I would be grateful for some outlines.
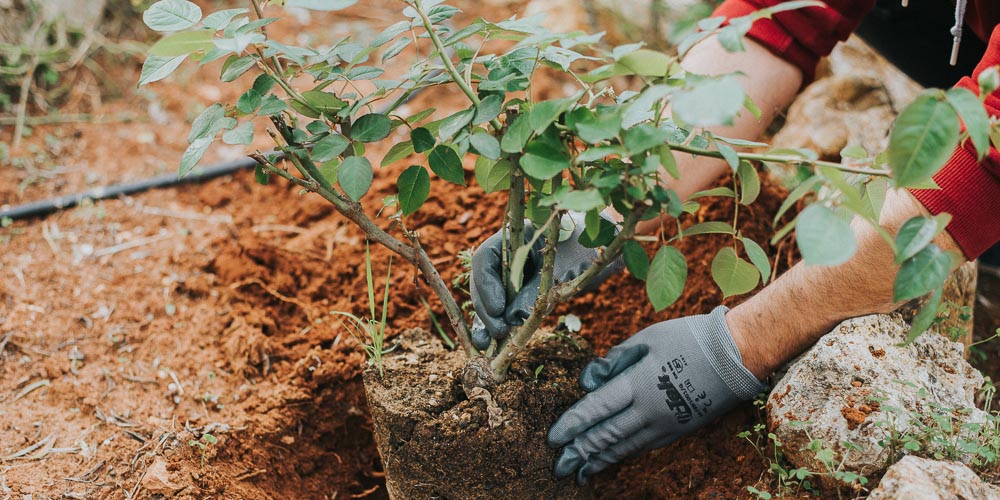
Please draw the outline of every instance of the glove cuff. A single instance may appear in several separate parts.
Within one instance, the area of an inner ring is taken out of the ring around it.
[[[724,306],[718,306],[710,314],[697,317],[701,324],[692,325],[692,330],[695,338],[718,375],[734,394],[742,400],[750,400],[766,389],[767,385],[758,380],[743,364],[741,355],[734,341],[725,321],[725,314],[730,310]]]

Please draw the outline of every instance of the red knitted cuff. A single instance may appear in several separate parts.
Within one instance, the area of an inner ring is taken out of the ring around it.
[[[762,45],[775,55],[792,64],[801,70],[803,74],[803,86],[813,81],[819,58],[803,46],[785,29],[772,19],[761,19],[754,22],[747,34],[747,36]],[[746,0],[727,0],[714,11],[713,17],[725,17],[729,19],[746,16],[760,9]]]
[[[990,173],[978,162],[970,144],[958,147],[949,161],[933,178],[941,189],[935,190],[913,189],[909,191],[934,215],[944,212],[951,214],[953,218],[946,229],[969,260],[976,258],[1000,240],[1000,223],[996,218],[1000,211],[1000,179]],[[1000,153],[992,148],[985,163],[997,164],[1000,160]]]

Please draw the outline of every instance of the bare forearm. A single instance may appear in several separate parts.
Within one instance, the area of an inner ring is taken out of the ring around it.
[[[760,136],[773,120],[794,98],[802,83],[802,76],[799,70],[750,39],[744,40],[746,52],[732,53],[725,50],[713,36],[693,47],[681,63],[687,72],[705,75],[716,75],[737,72],[744,74],[738,78],[747,94],[762,111],[759,119],[745,111],[737,117],[732,125],[708,128],[715,135],[753,140]],[[681,179],[672,179],[665,173],[661,173],[667,184],[683,199],[710,186],[728,167],[725,161],[677,153],[676,158]],[[657,231],[659,224],[655,220],[639,225],[638,232],[647,234]]]
[[[747,368],[758,377],[763,378],[796,355],[810,346],[840,322],[851,317],[891,311],[897,306],[892,301],[894,281],[898,270],[891,247],[867,224],[856,219],[852,225],[858,242],[858,251],[852,259],[839,266],[807,266],[801,262],[772,284],[744,303],[730,311],[726,319]],[[906,192],[888,193],[880,225],[893,235],[907,219],[925,214],[923,207]],[[933,241],[944,250],[959,250],[954,241],[945,231]]]

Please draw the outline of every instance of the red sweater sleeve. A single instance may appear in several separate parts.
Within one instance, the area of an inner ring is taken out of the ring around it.
[[[773,53],[801,69],[807,83],[812,80],[819,59],[829,54],[837,43],[847,39],[868,12],[873,8],[875,0],[826,0],[827,7],[811,7],[783,12],[774,15],[772,19],[760,19],[752,25],[747,36],[763,45]],[[715,10],[713,15],[729,18],[740,17],[764,8],[780,4],[784,0],[727,0]]]
[[[912,194],[933,214],[946,212],[954,216],[947,229],[967,258],[974,259],[1000,240],[1000,152],[992,147],[983,162],[978,161],[969,140],[964,145],[960,145],[947,163],[934,177],[941,190],[911,190]],[[992,66],[1000,65],[1000,24],[993,29],[986,52],[971,77],[965,77],[955,86],[966,88],[979,95],[979,90],[977,82],[979,73]],[[1000,117],[1000,89],[985,98],[985,107],[991,116]]]

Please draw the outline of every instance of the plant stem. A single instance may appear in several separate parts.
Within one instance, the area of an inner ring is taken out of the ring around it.
[[[539,296],[546,295],[553,285],[554,279],[554,265],[556,253],[556,245],[558,244],[562,223],[561,216],[557,210],[552,215],[555,221],[550,221],[547,228],[538,228],[539,231],[545,230],[546,245],[543,251],[543,263],[541,271],[539,290]],[[552,179],[552,187],[554,193],[559,187],[562,180],[561,176],[557,176]]]
[[[513,299],[517,291],[515,285],[509,280],[509,270],[513,254],[525,243],[524,234],[525,188],[523,174],[520,169],[517,154],[510,157],[512,167],[507,212],[509,232],[508,243],[502,247],[503,280],[507,295],[508,302]]]
[[[891,177],[890,170],[849,167],[838,163],[819,160],[812,160],[797,156],[773,155],[737,152],[738,157],[743,160],[790,164],[803,164],[817,166],[827,166],[844,172],[883,177]],[[721,152],[694,147],[690,145],[667,143],[671,150],[685,152],[696,155],[723,159]]]
[[[446,52],[443,44],[435,30],[432,22],[427,15],[422,6],[420,0],[414,0],[413,7],[421,18],[422,23],[433,43],[446,70],[456,84],[474,105],[480,105],[480,100],[476,94],[458,71],[449,57]],[[495,130],[500,130],[502,126],[498,119],[495,118],[490,121]]]
[[[577,277],[572,280],[552,286],[547,292],[538,296],[531,314],[524,324],[518,327],[491,362],[491,367],[497,380],[504,380],[511,363],[524,348],[530,338],[540,326],[542,322],[554,309],[558,304],[566,301],[578,293],[593,279],[613,262],[626,242],[633,236],[636,226],[645,211],[644,207],[638,205],[635,210],[628,214],[622,224],[622,229],[593,264]]]

